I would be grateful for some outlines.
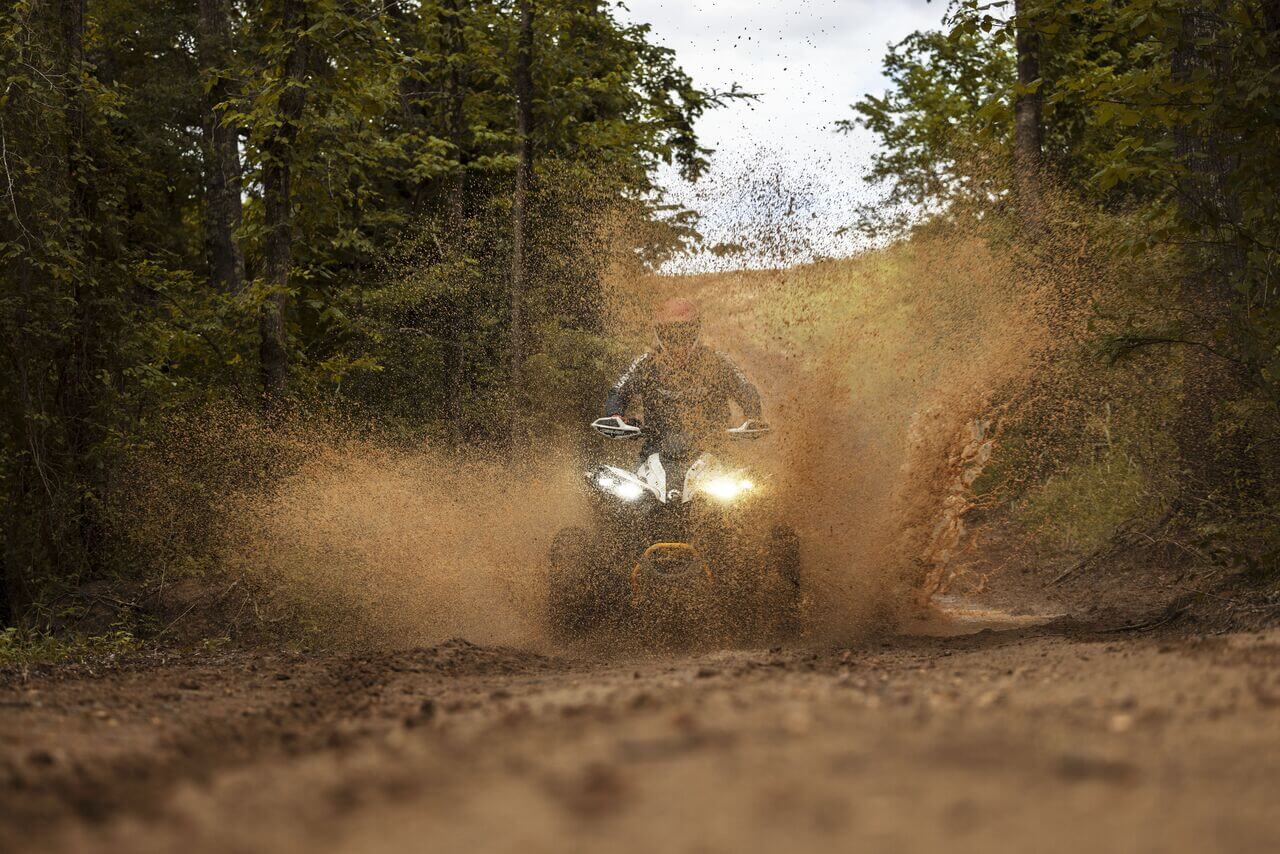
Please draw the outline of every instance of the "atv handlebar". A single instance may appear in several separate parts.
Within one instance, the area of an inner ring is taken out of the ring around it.
[[[631,424],[619,416],[609,416],[597,419],[590,424],[593,430],[609,438],[618,439],[632,439],[641,437],[644,433],[643,425]],[[732,439],[757,439],[772,432],[772,428],[765,422],[755,419],[749,419],[740,426],[725,431]]]
[[[732,439],[757,439],[772,432],[772,427],[765,422],[757,419],[749,419],[738,427],[726,430]]]
[[[631,439],[640,437],[643,433],[642,426],[630,424],[619,416],[608,416],[596,420],[591,423],[591,428],[609,438],[620,439]]]

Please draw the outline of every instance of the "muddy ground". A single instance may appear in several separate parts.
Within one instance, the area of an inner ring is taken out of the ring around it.
[[[1275,852],[1280,842],[1280,602],[1259,604],[1243,619],[1199,619],[1179,600],[1205,583],[1176,573],[1108,567],[1069,575],[1030,560],[982,590],[984,613],[965,612],[976,603],[940,600],[941,614],[893,634],[838,645],[808,641],[784,648],[726,650],[656,656],[624,651],[479,646],[460,639],[424,648],[351,654],[243,649],[198,652],[154,650],[93,662],[0,670],[0,852],[225,852],[582,851],[695,852],[803,851],[946,852]],[[402,505],[375,488],[359,500],[392,506],[395,519],[326,541],[348,546],[395,540],[404,527]],[[791,380],[787,370],[758,357],[751,364],[772,398]],[[400,560],[408,572],[419,571],[420,550],[376,552],[376,570]],[[821,458],[866,458],[823,447]],[[875,553],[853,568],[875,575]],[[315,519],[307,515],[297,529],[312,537]],[[900,460],[892,457],[883,477],[898,477]]]
[[[951,637],[896,636],[845,647],[704,652],[670,658],[558,656],[453,642],[417,650],[355,655],[224,652],[141,655],[114,661],[8,670],[0,689],[0,851],[298,851],[519,850],[750,851],[754,850],[1247,852],[1280,849],[1280,629],[1216,634],[1180,619],[1138,631],[1066,620]]]

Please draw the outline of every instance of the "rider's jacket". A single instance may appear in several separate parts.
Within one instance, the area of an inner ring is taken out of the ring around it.
[[[758,418],[761,413],[760,397],[756,388],[728,357],[698,343],[683,359],[672,358],[663,349],[647,352],[634,359],[609,392],[605,406],[605,415],[623,414],[637,396],[643,401],[646,432],[657,437],[675,429],[696,434],[723,429],[730,416],[729,401],[737,403],[746,418]]]

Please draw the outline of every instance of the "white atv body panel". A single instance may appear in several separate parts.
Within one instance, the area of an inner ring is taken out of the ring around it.
[[[656,495],[648,482],[642,476],[622,468],[611,465],[605,465],[600,468],[619,481],[636,485],[645,491]]]
[[[678,501],[683,504],[690,502],[703,484],[719,478],[741,476],[741,470],[726,470],[721,467],[717,458],[709,453],[702,453],[688,468],[680,488],[669,488],[668,474],[658,451],[649,455],[634,472],[612,465],[598,467],[619,481],[637,486],[664,504]],[[615,416],[595,420],[591,425],[597,432],[614,439],[638,439],[643,433],[642,429]],[[726,431],[730,437],[737,439],[753,439],[769,433],[772,429],[762,422],[749,420],[740,426]]]
[[[683,504],[688,503],[696,496],[702,484],[714,478],[728,475],[741,476],[741,470],[728,471],[720,467],[718,458],[709,453],[702,453],[687,470],[680,489],[669,489],[667,473],[659,453],[653,453],[645,460],[633,475],[613,466],[607,467],[610,471],[642,486],[662,503],[679,502]]]

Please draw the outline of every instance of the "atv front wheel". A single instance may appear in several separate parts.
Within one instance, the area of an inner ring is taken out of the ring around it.
[[[549,552],[549,570],[547,608],[547,623],[551,634],[558,639],[576,639],[588,633],[601,621],[608,611],[607,592],[599,566],[600,556],[597,538],[584,528],[574,526],[561,529],[554,537]]]
[[[803,601],[801,575],[801,550],[799,536],[789,526],[780,524],[775,526],[771,532],[767,549],[767,564],[773,577],[771,586],[776,593],[771,604],[774,618],[770,621],[776,635],[783,639],[798,637],[802,629],[802,616],[801,612]]]

